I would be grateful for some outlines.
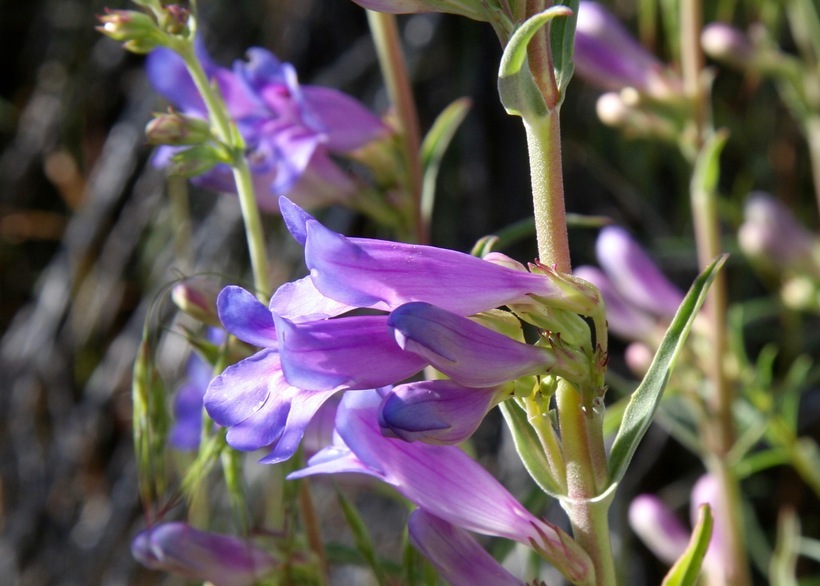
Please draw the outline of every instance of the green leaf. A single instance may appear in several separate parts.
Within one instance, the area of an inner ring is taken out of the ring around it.
[[[558,19],[551,24],[550,35],[550,40],[557,86],[561,97],[565,96],[565,91],[574,73],[574,63],[573,59],[575,31],[579,6],[579,0],[565,0],[560,3],[572,9],[572,15],[565,18]]]
[[[697,312],[704,302],[709,286],[726,259],[725,255],[713,261],[695,281],[684,299],[663,339],[651,365],[642,382],[632,395],[624,413],[622,422],[610,453],[609,466],[610,482],[617,483],[622,479],[640,442],[650,425],[677,357],[684,344]]]
[[[558,16],[569,16],[572,12],[565,6],[558,5],[533,15],[517,29],[504,49],[499,69],[498,85],[501,102],[509,114],[521,116],[530,115],[541,117],[547,115],[547,106],[531,74],[527,61],[527,47],[537,31]]]
[[[439,114],[430,130],[425,137],[421,146],[421,158],[423,173],[421,208],[424,223],[428,225],[432,216],[435,198],[436,181],[442,159],[454,135],[466,116],[471,105],[471,100],[467,98],[460,98],[452,103]]]
[[[702,563],[710,542],[713,522],[713,516],[708,505],[703,503],[698,510],[698,519],[688,546],[685,552],[669,571],[662,582],[662,586],[695,586],[698,580]]]
[[[509,400],[501,402],[499,407],[511,431],[516,449],[526,469],[535,482],[539,485],[544,492],[557,498],[563,495],[559,486],[549,473],[550,466],[538,437],[530,423],[524,410],[513,400]]]
[[[380,563],[374,548],[372,539],[366,525],[359,514],[355,507],[341,492],[337,491],[337,498],[344,514],[347,522],[353,533],[357,549],[362,557],[373,571],[377,581],[380,586],[384,586],[387,582],[384,571]]]

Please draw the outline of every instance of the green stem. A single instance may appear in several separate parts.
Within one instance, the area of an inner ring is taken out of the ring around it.
[[[724,561],[727,584],[739,586],[750,583],[748,560],[744,543],[739,482],[729,467],[728,455],[735,441],[733,414],[734,393],[724,370],[724,359],[727,354],[727,288],[725,271],[719,271],[710,289],[703,311],[711,323],[711,339],[710,362],[706,367],[712,386],[712,392],[709,397],[711,416],[703,422],[706,447],[709,452],[706,465],[718,480],[726,511],[715,511],[723,518],[719,521],[724,528],[728,559]],[[709,131],[706,116],[708,100],[700,78],[704,60],[700,45],[702,5],[700,0],[687,0],[680,3],[681,29],[681,57],[685,91],[693,108],[695,128],[694,152],[700,152]],[[694,185],[690,196],[698,255],[699,265],[702,270],[722,252],[716,195]]]
[[[412,207],[410,212],[415,241],[426,244],[429,240],[429,229],[424,220],[422,213],[422,198],[423,176],[420,157],[421,133],[413,95],[402,50],[395,15],[366,10],[368,21],[376,48],[382,73],[391,103],[395,106],[401,129],[402,147],[406,177],[406,188],[409,194]]]
[[[186,42],[175,48],[185,62],[187,68],[207,108],[214,133],[219,141],[229,149],[233,176],[235,181],[244,223],[255,287],[257,296],[266,303],[270,295],[265,239],[260,215],[254,192],[251,174],[244,152],[244,145],[242,139],[228,115],[226,106],[216,90],[212,85],[195,54],[192,43]]]
[[[527,117],[523,119],[526,133],[529,155],[534,208],[534,214],[539,258],[542,263],[553,266],[561,272],[570,272],[571,266],[567,232],[564,198],[560,135],[560,112],[558,108],[549,111],[545,117]]]
[[[596,584],[604,586],[617,584],[616,571],[611,547],[608,514],[611,495],[602,495],[607,483],[607,463],[603,444],[602,425],[602,414],[584,404],[582,395],[566,381],[560,381],[556,396],[560,429],[566,469],[567,494],[560,502],[568,515],[573,529],[573,537],[589,556],[595,568]]]

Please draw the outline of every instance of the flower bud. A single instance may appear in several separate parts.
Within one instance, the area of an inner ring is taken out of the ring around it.
[[[124,47],[131,52],[142,54],[150,52],[157,47],[165,45],[165,36],[151,16],[137,11],[106,9],[106,14],[97,17],[103,25],[96,28],[100,32],[117,41],[125,41]]]
[[[701,44],[706,54],[718,60],[727,62],[738,67],[742,67],[748,64],[754,58],[755,50],[748,38],[739,30],[726,24],[717,22],[707,25],[703,30],[701,36]]]
[[[172,111],[162,114],[157,114],[147,125],[145,131],[148,143],[154,145],[195,145],[205,143],[211,136],[210,125],[204,120]]]
[[[174,304],[182,311],[205,324],[217,327],[222,327],[217,314],[216,299],[220,289],[216,283],[201,277],[195,277],[181,282],[173,288],[171,295]]]
[[[191,177],[200,175],[210,170],[218,164],[223,163],[229,163],[230,159],[224,149],[209,144],[205,145],[203,144],[175,152],[171,158],[170,172],[185,177]]]

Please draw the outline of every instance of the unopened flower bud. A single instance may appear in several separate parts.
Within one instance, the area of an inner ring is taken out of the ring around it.
[[[211,136],[210,126],[205,120],[171,111],[167,113],[155,115],[154,119],[148,123],[145,130],[148,143],[154,145],[195,145],[205,143]]]
[[[723,23],[712,23],[705,27],[701,35],[701,44],[705,52],[712,57],[739,67],[747,65],[754,57],[755,50],[752,44],[744,33],[733,27]]]
[[[97,17],[103,26],[96,27],[100,32],[115,40],[125,42],[124,47],[131,52],[142,54],[150,52],[157,47],[165,44],[165,36],[151,16],[137,11],[106,9],[106,14]]]
[[[189,9],[178,5],[168,5],[163,12],[164,16],[161,23],[163,30],[173,35],[186,36],[190,32],[189,21],[191,14]]]
[[[214,282],[201,277],[195,277],[181,282],[173,288],[171,295],[174,304],[181,310],[205,324],[218,327],[222,325],[216,311],[216,299],[220,290],[219,286]]]

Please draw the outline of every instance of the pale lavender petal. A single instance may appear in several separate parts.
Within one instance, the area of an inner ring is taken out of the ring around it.
[[[628,302],[614,286],[606,274],[598,268],[584,265],[574,269],[573,274],[595,285],[599,290],[604,301],[608,327],[611,332],[631,340],[641,340],[651,336],[656,329],[657,324],[654,318]]]
[[[321,294],[315,287],[310,277],[305,277],[296,281],[286,283],[279,287],[270,300],[269,309],[273,313],[297,323],[337,316],[356,308],[340,303]]]
[[[683,299],[683,293],[668,280],[634,239],[622,228],[615,226],[606,226],[599,234],[596,245],[596,251],[599,262],[613,284],[623,297],[638,307],[667,318],[673,317]]]
[[[517,301],[528,301],[530,294],[548,298],[562,295],[546,276],[523,272],[482,260],[467,254],[439,248],[371,239],[347,238],[326,228],[298,207],[279,201],[287,225],[296,239],[305,244],[305,259],[316,288],[327,296],[352,306],[390,310],[411,301],[425,301],[461,315],[469,315]]]
[[[265,349],[250,357],[230,366],[210,383],[204,397],[204,405],[211,418],[217,423],[227,428],[245,420],[263,407],[268,399],[270,391],[270,379],[281,372],[280,359],[276,350]]]
[[[257,583],[276,568],[278,561],[265,551],[254,545],[251,541],[231,536],[200,531],[184,523],[175,522],[157,525],[137,534],[132,543],[131,550],[134,557],[148,568],[172,573],[189,580],[208,581],[216,586],[250,586]]]
[[[391,313],[387,322],[394,331],[397,343],[402,349],[417,354],[436,368],[461,384],[472,387],[493,387],[523,376],[546,373],[555,362],[554,356],[545,348],[524,344],[478,324],[471,320],[426,303],[417,302],[402,305]]]
[[[241,340],[250,344],[261,347],[276,347],[277,341],[274,321],[270,310],[252,294],[243,288],[235,286],[228,286],[221,291],[217,298],[217,309],[219,317],[226,330]]]
[[[358,101],[343,93],[330,88],[314,86],[303,86],[304,105],[310,109],[312,114],[321,126],[320,130],[327,136],[326,146],[333,151],[342,152],[351,151],[364,145],[386,130],[382,122]]]
[[[817,241],[814,235],[798,222],[790,209],[780,201],[763,192],[752,192],[744,204],[744,222],[739,231],[738,238],[741,248],[745,254],[769,264],[781,271],[811,264],[813,251]]]
[[[411,353],[403,351],[395,342],[387,326],[387,316],[359,316],[317,321],[298,324],[274,315],[279,336],[279,346],[285,377],[291,385],[308,390],[318,391],[334,389],[367,389],[385,386],[404,379],[420,371],[426,364],[422,359]]]
[[[470,535],[461,529],[421,509],[417,509],[410,515],[408,526],[411,543],[434,565],[443,579],[453,586],[474,586],[478,584],[491,584],[495,586],[524,586],[524,583],[505,569]]]
[[[401,438],[406,441],[421,441],[433,444],[455,444],[463,442],[472,435],[490,409],[500,401],[506,393],[503,388],[469,388],[449,380],[434,380],[399,385],[384,398],[379,415],[379,424],[385,436]]]
[[[688,545],[689,537],[689,532],[675,515],[660,498],[649,494],[644,494],[636,497],[629,506],[629,523],[633,530],[650,550],[661,560],[671,565],[682,555]]]

